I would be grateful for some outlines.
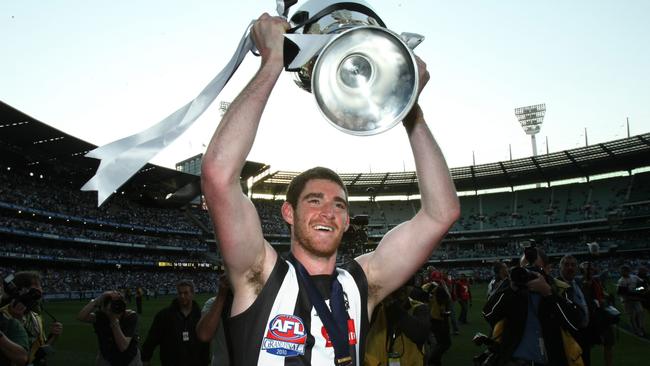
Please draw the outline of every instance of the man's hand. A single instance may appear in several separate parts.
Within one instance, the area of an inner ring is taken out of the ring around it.
[[[262,57],[263,63],[273,60],[283,62],[283,57],[284,35],[290,27],[289,23],[282,17],[272,17],[264,12],[253,26],[252,33],[253,40],[257,49]]]
[[[228,278],[228,277],[225,273],[221,275],[220,275],[218,279],[219,289],[218,287],[218,292],[220,293],[224,292],[225,293],[230,290],[231,287]]]
[[[430,75],[427,69],[426,63],[422,59],[417,56],[415,56],[417,64],[418,76],[419,81],[418,98],[423,89],[426,85],[430,79]],[[418,119],[423,119],[423,114],[421,109],[417,101],[409,112],[403,121],[404,126],[408,129],[412,128],[415,123]]]
[[[533,272],[537,278],[528,282],[526,284],[530,292],[536,292],[542,295],[542,296],[546,296],[551,295],[552,291],[550,286],[542,275],[536,272]]]
[[[417,66],[419,83],[418,94],[418,99],[420,94],[430,79],[430,75],[427,69],[427,65],[426,64],[421,58],[416,55],[415,57]]]
[[[59,322],[55,322],[51,324],[50,332],[52,335],[57,336],[61,335],[63,330],[63,324]]]
[[[17,301],[13,301],[12,305],[11,306],[11,311],[12,313],[22,317],[25,313],[27,310],[27,309],[23,303]]]

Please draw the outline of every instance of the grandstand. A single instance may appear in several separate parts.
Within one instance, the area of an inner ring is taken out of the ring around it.
[[[207,213],[195,199],[199,192],[199,176],[148,164],[98,209],[94,192],[83,192],[78,189],[94,174],[99,162],[83,156],[95,146],[55,129],[5,104],[0,102],[0,266],[4,271],[36,267],[46,273],[46,292],[53,297],[89,296],[110,287],[126,288],[154,286],[157,293],[172,291],[174,279],[182,275],[194,277],[202,291],[212,291],[219,259]],[[650,173],[645,171],[650,165],[650,133],[535,157],[450,169],[461,196],[462,215],[430,262],[453,267],[480,267],[490,261],[517,256],[520,242],[532,239],[544,246],[552,256],[567,253],[587,253],[586,242],[599,242],[603,254],[649,252],[650,246],[645,237],[650,227]],[[351,196],[351,215],[368,217],[366,241],[359,246],[343,246],[342,255],[372,250],[387,231],[413,215],[419,208],[417,178],[414,172],[341,174]],[[242,187],[252,177],[251,195],[281,198],[295,172],[271,172],[267,165],[249,161],[242,172]],[[288,251],[289,233],[279,214],[281,200],[254,198],[267,239],[282,253]],[[106,283],[111,276],[103,275],[117,271],[123,274],[121,283]]]

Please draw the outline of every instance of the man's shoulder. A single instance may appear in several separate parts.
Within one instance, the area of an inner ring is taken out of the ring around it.
[[[214,296],[206,300],[202,308],[202,313],[206,313],[211,307],[216,299],[216,296]]]
[[[10,304],[3,305],[5,306],[0,307],[0,314],[2,314],[9,318],[12,318],[11,314],[10,316],[9,308]]]

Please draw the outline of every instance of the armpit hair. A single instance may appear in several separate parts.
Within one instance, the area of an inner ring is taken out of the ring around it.
[[[256,265],[251,267],[250,271],[247,276],[247,281],[253,288],[255,294],[258,295],[261,293],[264,284],[262,277],[262,265]]]
[[[378,298],[380,291],[382,288],[382,286],[375,284],[369,284],[368,289],[368,296],[369,300],[371,300],[376,303],[378,303]]]

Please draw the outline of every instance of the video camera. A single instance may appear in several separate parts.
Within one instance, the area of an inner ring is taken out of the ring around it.
[[[14,282],[14,275],[10,274],[4,278],[3,285],[5,295],[6,294],[10,301],[12,301],[23,304],[27,310],[32,311],[37,307],[39,302],[42,297],[41,291],[35,288],[19,288]]]
[[[120,298],[116,299],[112,299],[110,302],[110,311],[115,314],[119,314],[123,313],[126,309],[126,303],[124,299]]]
[[[473,357],[473,364],[476,366],[494,365],[498,356],[498,351],[499,343],[485,334],[479,332],[474,335],[472,339],[472,343],[477,346],[485,346],[488,348],[478,355]]]

